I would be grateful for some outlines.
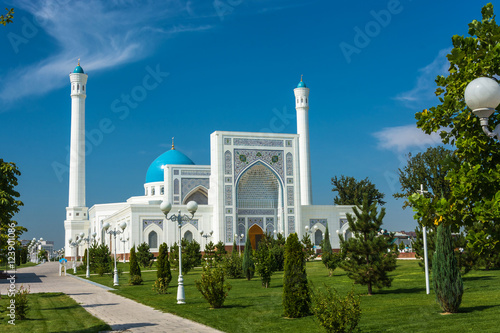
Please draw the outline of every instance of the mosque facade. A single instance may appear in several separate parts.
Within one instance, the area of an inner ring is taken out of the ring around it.
[[[181,237],[199,242],[203,248],[207,242],[222,242],[230,248],[236,239],[237,244],[244,244],[248,236],[254,248],[265,232],[275,236],[279,233],[285,236],[296,232],[300,238],[308,231],[314,244],[319,245],[328,224],[333,249],[339,247],[339,234],[349,234],[346,213],[352,212],[352,206],[330,205],[312,205],[308,115],[309,109],[309,91],[302,79],[294,90],[297,118],[297,134],[215,131],[210,136],[210,165],[197,165],[188,157],[176,149],[173,142],[171,149],[163,153],[151,163],[146,173],[143,195],[131,197],[124,202],[97,204],[88,209],[85,202],[85,105],[87,76],[79,64],[70,75],[72,104],[69,200],[66,210],[65,231],[66,257],[72,256],[69,239],[75,240],[78,235],[95,233],[97,241],[108,245],[114,250],[114,238],[102,228],[108,222],[116,231],[124,221],[127,226],[116,242],[117,253],[126,255],[132,246],[147,242],[152,253],[157,253],[160,244],[164,242],[170,246]],[[166,220],[160,208],[161,201],[169,201],[172,205],[171,213],[179,211],[187,214],[186,205],[189,201],[197,201],[198,209],[190,221],[183,223],[180,233],[176,223]]]

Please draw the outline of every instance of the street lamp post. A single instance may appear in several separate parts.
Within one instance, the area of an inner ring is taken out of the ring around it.
[[[197,211],[198,205],[195,201],[191,201],[187,203],[187,210],[191,213],[191,217],[186,215],[182,215],[180,209],[177,215],[173,214],[169,218],[168,215],[173,205],[168,201],[163,201],[160,206],[160,208],[164,214],[166,220],[170,220],[177,223],[178,227],[179,235],[179,274],[178,281],[177,300],[177,304],[185,304],[185,297],[183,280],[182,271],[182,251],[181,232],[182,222],[192,220],[196,211]]]
[[[241,256],[241,239],[245,238],[244,237],[244,234],[239,235],[235,234],[234,235],[234,236],[237,240],[238,238],[238,248],[239,256]]]
[[[207,239],[212,236],[213,232],[213,230],[212,230],[208,233],[204,233],[203,229],[202,231],[201,229],[200,232],[199,232],[202,237],[205,238],[205,247],[207,244]]]
[[[120,237],[120,241],[123,242],[123,263],[127,262],[126,261],[125,259],[126,247],[125,243],[129,240],[129,236],[128,235],[125,239],[125,235],[121,236]]]
[[[423,231],[423,235],[424,255],[425,272],[426,286],[426,294],[430,294],[429,277],[428,257],[427,244],[427,236],[426,227],[424,224],[422,230]],[[421,189],[416,191],[423,196],[424,193],[428,193],[428,191],[424,191],[423,188],[423,184],[421,184],[420,188]]]
[[[76,274],[76,259],[77,261],[76,255],[77,257],[76,249],[79,244],[81,240],[80,240],[79,236],[76,236],[76,240],[74,242],[72,238],[68,239],[70,248],[74,249],[75,254],[73,258],[73,273]]]
[[[84,236],[86,235],[82,232],[80,235],[82,242],[87,244],[87,263],[86,274],[86,278],[90,278],[90,250],[89,245],[92,240],[95,239],[96,235],[96,232],[90,234],[90,227],[88,230],[88,235],[85,239]]]
[[[500,87],[497,82],[497,81],[491,78],[481,77],[470,82],[466,87],[464,95],[465,101],[474,114],[480,118],[480,123],[484,133],[489,137],[494,138],[500,141],[500,124],[492,131],[489,130],[488,121],[489,117],[494,113],[496,108],[500,103]]]
[[[116,228],[112,230],[109,230],[110,226],[109,222],[106,222],[103,226],[103,228],[106,232],[107,233],[113,236],[114,242],[114,273],[113,286],[117,286],[119,285],[119,281],[117,268],[116,257],[116,236],[119,234],[123,233],[123,232],[127,225],[127,223],[125,222],[120,223],[119,226],[121,230],[116,230]]]

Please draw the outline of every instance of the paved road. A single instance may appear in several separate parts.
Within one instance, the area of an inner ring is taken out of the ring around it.
[[[19,288],[21,284],[25,286],[29,285],[31,293],[50,292],[62,292],[70,296],[90,313],[110,325],[114,331],[123,332],[192,332],[214,333],[219,331],[203,325],[168,313],[164,313],[124,297],[108,292],[110,288],[94,285],[85,280],[71,276],[58,276],[58,262],[51,262],[36,266],[19,269],[17,273],[16,284]],[[4,278],[0,283],[0,293],[7,294],[7,282]]]

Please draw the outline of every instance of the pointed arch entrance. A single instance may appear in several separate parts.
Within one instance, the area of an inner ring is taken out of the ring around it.
[[[252,247],[252,249],[256,250],[258,245],[264,234],[263,230],[256,224],[254,224],[249,230],[249,236]]]
[[[241,173],[236,182],[236,195],[237,221],[236,230],[237,234],[246,234],[248,228],[253,228],[255,236],[257,235],[257,244],[262,236],[258,236],[267,232],[273,233],[276,230],[282,230],[279,226],[282,220],[283,206],[283,185],[281,180],[271,167],[264,162],[258,161],[249,166]],[[256,245],[254,235],[251,239],[253,249]],[[258,229],[254,228],[255,224]]]

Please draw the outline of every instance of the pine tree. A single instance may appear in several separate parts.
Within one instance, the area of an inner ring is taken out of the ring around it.
[[[309,315],[311,312],[310,308],[311,302],[310,290],[308,284],[305,266],[305,258],[301,243],[299,241],[297,234],[293,233],[287,238],[285,246],[285,265],[283,281],[283,298],[284,316],[291,318],[297,318]]]
[[[254,275],[255,271],[255,267],[252,256],[252,248],[250,240],[250,237],[248,237],[248,231],[247,233],[246,241],[245,245],[243,257],[242,267],[244,276],[248,279],[246,280],[251,280]]]
[[[256,267],[256,271],[261,278],[262,286],[268,288],[270,284],[271,278],[277,267],[272,251],[273,244],[272,239],[269,234],[265,234],[259,242],[257,250],[255,251]]]
[[[130,253],[130,262],[129,260],[130,266],[130,284],[134,285],[142,283],[142,279],[141,272],[137,259],[136,255],[135,246],[131,248]]]
[[[451,231],[451,227],[440,224],[437,229],[436,246],[436,250],[433,257],[433,285],[437,301],[440,305],[443,311],[453,313],[457,313],[462,300],[463,290],[463,283],[454,252]]]
[[[332,276],[334,270],[336,269],[340,262],[340,257],[337,253],[333,253],[331,245],[328,227],[328,224],[326,227],[324,240],[322,242],[322,261],[325,266],[329,271],[329,276]]]
[[[365,195],[362,206],[353,207],[354,216],[350,214],[346,214],[353,237],[341,243],[342,250],[347,260],[342,261],[341,265],[347,272],[349,277],[355,281],[356,284],[368,285],[368,294],[372,296],[372,286],[379,288],[390,287],[393,279],[387,274],[396,268],[396,262],[397,254],[390,243],[393,233],[388,236],[379,234],[385,212],[383,207],[377,216],[377,203],[375,202],[370,205],[367,195]]]
[[[150,249],[149,245],[145,242],[141,243],[137,248],[136,256],[139,263],[143,268],[149,268],[151,267],[153,263],[154,256],[150,251]]]

